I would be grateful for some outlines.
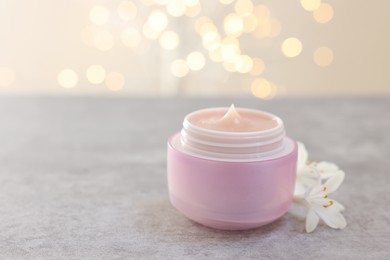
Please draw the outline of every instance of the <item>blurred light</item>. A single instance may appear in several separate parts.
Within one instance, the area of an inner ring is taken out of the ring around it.
[[[235,4],[235,10],[238,15],[242,16],[246,16],[251,14],[253,10],[253,4],[251,0],[237,0]]]
[[[266,38],[268,34],[266,33],[268,32],[267,28],[263,25],[259,26],[258,26],[256,30],[253,33],[253,35],[257,38]]]
[[[200,17],[195,21],[194,26],[197,33],[200,33],[200,30],[203,25],[207,23],[210,23],[211,22],[210,18],[206,17],[207,16],[204,16]]]
[[[261,24],[267,23],[271,16],[270,13],[269,8],[264,5],[257,5],[256,7],[255,5],[253,12],[257,19],[258,19],[258,23]]]
[[[89,17],[92,23],[93,23],[96,25],[103,25],[108,22],[110,14],[108,10],[103,6],[99,5],[97,5],[92,8],[89,14]]]
[[[176,48],[179,44],[180,40],[178,35],[176,32],[172,31],[166,31],[160,36],[159,40],[160,46],[164,49],[168,50],[172,50]]]
[[[260,25],[253,33],[255,37],[260,38],[273,38],[279,35],[281,31],[281,25],[279,21],[274,18],[271,18],[266,22]]]
[[[251,71],[253,66],[253,62],[251,58],[247,55],[239,55],[241,56],[237,56],[234,62],[235,68],[238,72],[243,73],[247,73]]]
[[[203,54],[199,52],[192,52],[187,56],[186,61],[187,65],[191,70],[196,71],[201,70],[205,65],[205,58]]]
[[[205,23],[200,27],[199,34],[202,36],[209,32],[217,32],[217,29],[215,25],[211,22],[206,22],[208,23]]]
[[[127,28],[122,32],[121,37],[122,43],[126,46],[131,48],[135,47],[139,45],[141,41],[141,36],[137,29],[131,28]]]
[[[98,32],[97,32],[94,38],[94,46],[98,49],[102,51],[107,51],[114,47],[114,38],[110,32],[106,31],[100,31]]]
[[[142,4],[147,5],[145,6],[149,6],[153,4],[154,4],[154,0],[141,0]]]
[[[205,33],[202,38],[202,42],[204,47],[207,49],[214,48],[212,47],[219,46],[221,42],[221,39],[218,33],[214,31],[210,31],[210,32]]]
[[[102,66],[98,65],[92,65],[87,69],[86,74],[86,76],[88,81],[93,84],[99,84],[103,82],[106,76],[106,72],[104,68]]]
[[[147,39],[154,40],[158,38],[160,34],[160,32],[154,30],[150,27],[148,23],[145,23],[143,26],[142,30],[143,34]]]
[[[171,70],[172,74],[176,77],[184,77],[188,74],[189,70],[186,61],[181,59],[177,59],[179,60],[175,60],[171,65]]]
[[[220,46],[216,46],[214,47],[209,49],[209,57],[212,61],[217,62],[221,62],[223,61],[222,56],[222,54]]]
[[[270,27],[268,37],[273,38],[279,35],[281,31],[282,27],[280,22],[276,19],[275,18],[271,18],[269,24]]]
[[[227,45],[232,44],[234,45],[239,46],[239,40],[237,38],[229,37],[225,37],[222,42],[223,45]]]
[[[251,71],[250,72],[251,75],[256,76],[260,75],[264,72],[265,68],[265,64],[264,61],[258,58],[254,58],[253,61],[253,66]]]
[[[254,14],[250,14],[250,15],[243,17],[244,27],[244,32],[252,32],[256,29],[258,25],[258,21],[255,15]]]
[[[109,72],[105,80],[105,83],[108,89],[112,91],[118,91],[122,89],[125,83],[125,80],[122,74],[118,72]]]
[[[166,7],[168,13],[173,16],[176,17],[178,17],[184,15],[185,11],[186,11],[186,7],[183,1],[181,0],[170,0]]]
[[[219,2],[223,4],[228,5],[234,2],[236,0],[219,0]]]
[[[153,0],[155,4],[161,5],[165,5],[170,1],[168,0]]]
[[[226,62],[231,63],[233,63],[235,59],[241,52],[239,47],[239,43],[237,39],[226,37],[222,42],[221,51],[223,60]]]
[[[186,6],[191,7],[196,6],[199,2],[199,0],[184,0],[185,7]]]
[[[78,82],[79,78],[76,72],[70,69],[65,69],[61,71],[60,72],[57,77],[57,80],[60,85],[65,88],[72,88],[76,86]]]
[[[223,60],[227,62],[234,62],[235,58],[240,54],[240,51],[238,46],[233,44],[230,44],[226,45],[222,45],[221,49],[222,55]]]
[[[15,80],[15,73],[12,69],[5,67],[0,67],[0,86],[4,87],[9,86],[13,84]]]
[[[193,6],[189,6],[186,8],[185,15],[189,17],[194,17],[198,15],[200,13],[201,9],[201,5],[199,3]]]
[[[295,57],[299,55],[301,53],[302,49],[302,44],[300,40],[296,38],[288,38],[284,40],[282,44],[281,49],[284,55],[288,57]]]
[[[122,1],[118,6],[117,11],[120,18],[126,21],[128,21],[134,19],[137,15],[137,7],[130,1]]]
[[[243,19],[239,15],[232,13],[228,15],[227,15],[224,20],[224,29],[226,34],[232,37],[237,37],[243,32],[244,26]]]
[[[257,97],[260,98],[264,99],[269,98],[272,93],[272,88],[270,82],[262,78],[258,78],[260,79],[256,79],[252,82],[251,87],[252,94]]]
[[[148,20],[148,24],[153,31],[159,32],[163,31],[167,26],[168,22],[168,18],[167,18],[166,14],[161,11],[158,10],[154,10],[149,16]]]
[[[223,66],[226,71],[231,72],[236,72],[235,65],[234,63],[227,62],[223,62]]]
[[[319,48],[315,50],[313,57],[314,62],[319,66],[324,67],[329,66],[333,61],[334,56],[333,52],[330,48],[326,47],[319,47]]]
[[[320,4],[321,4],[321,0],[300,0],[302,7],[307,11],[313,11],[319,8]]]
[[[314,19],[319,23],[327,23],[333,18],[334,12],[333,8],[330,4],[326,3],[322,3],[317,10],[314,11],[313,14]]]

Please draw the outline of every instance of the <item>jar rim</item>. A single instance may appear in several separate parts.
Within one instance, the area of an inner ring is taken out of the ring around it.
[[[184,118],[183,127],[180,133],[180,141],[183,149],[195,154],[212,158],[217,158],[221,159],[225,158],[234,159],[246,159],[263,157],[267,157],[273,154],[278,154],[285,146],[284,138],[286,134],[282,120],[278,117],[270,113],[259,110],[243,108],[237,108],[238,112],[242,111],[249,112],[253,114],[268,118],[275,121],[276,125],[271,128],[257,131],[224,131],[211,129],[197,125],[191,121],[191,117],[195,115],[210,111],[214,114],[224,114],[228,108],[224,107],[211,108],[198,110],[189,114]]]
[[[265,135],[271,133],[276,131],[274,130],[279,130],[284,127],[283,121],[277,116],[271,113],[260,110],[253,109],[247,108],[234,108],[239,111],[245,111],[263,115],[267,116],[271,119],[276,121],[276,126],[272,128],[264,130],[252,131],[225,131],[217,130],[213,129],[203,128],[192,123],[189,119],[190,117],[202,112],[212,111],[219,110],[224,110],[224,111],[228,109],[228,107],[216,107],[214,108],[209,108],[197,110],[190,113],[185,116],[183,123],[183,127],[185,128],[189,127],[194,129],[197,131],[201,131],[205,133],[216,134],[226,136],[240,136]]]

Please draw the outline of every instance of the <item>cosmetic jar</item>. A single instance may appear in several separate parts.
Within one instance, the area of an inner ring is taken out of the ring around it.
[[[172,135],[168,140],[167,167],[169,198],[172,205],[184,215],[193,221],[212,228],[228,230],[239,230],[260,227],[277,219],[287,212],[292,202],[296,175],[297,145],[293,139],[287,137],[282,120],[274,115],[263,111],[231,107],[214,108],[199,110],[189,114],[185,117],[182,130]]]

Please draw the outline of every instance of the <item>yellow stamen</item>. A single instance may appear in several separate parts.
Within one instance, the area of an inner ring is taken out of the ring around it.
[[[328,204],[323,205],[324,208],[327,208],[333,205],[334,203],[331,199]]]
[[[325,192],[327,190],[326,186],[324,186],[323,191]]]
[[[327,197],[328,199],[328,195],[326,194],[322,197],[326,199]]]

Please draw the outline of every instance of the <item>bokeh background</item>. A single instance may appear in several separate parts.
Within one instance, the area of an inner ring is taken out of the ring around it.
[[[390,1],[382,0],[365,1],[361,0],[302,0],[282,1],[240,0],[141,0],[137,1],[121,0],[117,1],[73,0],[62,1],[44,0],[18,0],[12,1],[0,0],[0,95],[88,95],[113,95],[143,97],[196,96],[200,97],[253,96],[263,99],[270,99],[283,96],[379,96],[390,95],[390,5]]]

